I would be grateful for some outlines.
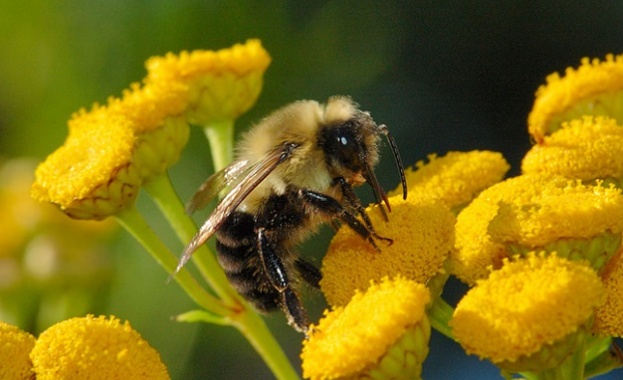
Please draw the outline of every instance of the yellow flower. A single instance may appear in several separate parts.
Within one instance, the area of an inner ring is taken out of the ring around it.
[[[510,250],[517,252],[536,250],[557,251],[559,255],[571,259],[589,260],[595,269],[600,269],[607,262],[620,246],[623,229],[623,197],[620,190],[612,186],[608,187],[586,185],[576,182],[552,181],[538,188],[527,188],[524,196],[500,202],[497,214],[490,223],[488,231],[493,240],[503,243]]]
[[[540,371],[557,366],[573,352],[590,330],[590,321],[595,309],[604,302],[604,288],[597,274],[588,266],[583,263],[569,261],[554,255],[547,256],[531,253],[527,257],[505,264],[502,269],[492,272],[487,280],[482,280],[466,294],[457,306],[451,324],[454,335],[467,352],[490,360],[500,367],[511,372],[526,371]]]
[[[394,239],[390,246],[386,242],[377,240],[380,251],[375,250],[373,246],[347,227],[341,228],[333,239],[323,262],[322,270],[323,276],[320,286],[330,305],[345,305],[351,298],[357,289],[364,291],[372,280],[379,281],[384,277],[400,275],[424,284],[434,276],[443,271],[443,265],[453,245],[454,217],[451,213],[439,200],[410,193],[406,201],[399,195],[388,198],[393,209],[389,216],[389,222],[385,221],[379,210],[372,207],[368,209],[372,223],[380,236]]]
[[[450,209],[457,209],[471,201],[478,193],[495,183],[501,180],[510,167],[506,161],[500,153],[488,151],[471,151],[469,152],[450,152],[441,158],[434,154],[428,156],[429,163],[421,161],[416,164],[416,169],[408,169],[405,173],[410,192],[417,192],[440,198]],[[399,188],[389,193],[395,196],[403,191]]]
[[[464,209],[457,215],[455,248],[451,253],[449,263],[450,272],[468,284],[474,284],[477,279],[485,278],[490,272],[490,267],[499,268],[502,264],[503,259],[509,255],[506,248],[500,241],[493,239],[488,230],[491,222],[498,212],[500,202],[510,202],[514,199],[524,196],[526,192],[531,193],[537,191],[548,183],[547,179],[539,177],[525,175],[507,179],[492,186],[481,193]]]
[[[590,261],[596,269],[601,268],[620,246],[623,227],[623,197],[620,190],[613,187],[604,187],[600,184],[593,186],[558,178],[537,177],[524,175],[501,182],[484,191],[457,217],[456,232],[456,250],[451,254],[450,271],[469,284],[488,275],[490,266],[496,269],[500,267],[502,259],[513,254],[534,250],[557,251],[559,255],[573,259],[585,259]]]
[[[64,144],[52,154],[37,168],[31,194],[35,200],[56,204],[70,216],[82,219],[102,219],[116,213],[133,202],[138,193],[141,181],[138,169],[132,160],[134,149],[137,139],[130,125],[131,121],[126,118],[106,112],[106,108],[96,108],[90,113],[82,113],[75,116],[71,123],[74,127],[70,129],[70,133]]]
[[[422,285],[406,279],[399,277],[393,280],[384,277],[380,283],[370,285],[365,293],[357,292],[346,306],[327,311],[317,326],[312,326],[309,338],[303,342],[303,348],[301,356],[304,377],[313,379],[362,378],[388,379],[405,378],[420,378],[421,366],[428,353],[428,342],[430,335],[430,326],[425,313],[426,306],[430,301],[429,291]]]
[[[69,122],[69,135],[64,144],[46,159],[36,170],[36,178],[32,188],[32,196],[37,200],[58,205],[68,215],[81,219],[103,219],[118,212],[133,203],[142,184],[162,173],[177,160],[188,139],[189,129],[182,115],[186,105],[187,90],[182,87],[173,85],[147,85],[143,87],[136,85],[124,93],[123,99],[110,98],[107,106],[95,105],[91,111],[80,110]]]
[[[604,61],[586,58],[582,59],[580,68],[574,69],[568,67],[563,78],[557,72],[550,75],[546,78],[547,84],[540,87],[537,91],[533,108],[528,118],[528,126],[529,132],[536,142],[542,142],[544,136],[548,135],[558,130],[562,122],[580,118],[585,115],[593,115],[610,116],[623,123],[622,105],[623,73],[623,55],[616,56],[608,55]]]
[[[23,331],[16,327],[0,321],[0,378],[4,380],[28,380],[33,379],[33,366],[29,358],[29,354],[35,344],[35,338],[28,333]]]
[[[115,317],[95,317],[90,315],[84,318],[74,318],[59,323],[49,328],[40,335],[31,353],[31,357],[38,380],[107,379],[169,379],[169,375],[157,352],[132,328],[128,322],[122,323]]]
[[[623,178],[623,127],[617,124],[616,120],[602,117],[587,117],[569,122],[563,122],[561,129],[544,138],[541,144],[535,145],[525,156],[522,163],[522,169],[524,173],[552,176],[559,176],[586,181],[597,179],[611,179],[619,183]]]
[[[146,63],[148,73],[146,83],[181,83],[189,87],[189,106],[187,110],[188,121],[193,124],[202,125],[208,125],[215,121],[235,119],[250,108],[255,102],[261,91],[263,83],[263,74],[272,60],[258,39],[252,39],[243,44],[237,44],[229,48],[217,51],[197,50],[189,53],[185,51],[177,55],[170,53],[163,57],[152,57]]]
[[[623,266],[623,249],[620,249],[617,255],[610,260],[605,268],[602,278],[606,291],[607,296],[605,304],[599,308],[596,312],[594,330],[603,335],[617,337],[623,337]]]

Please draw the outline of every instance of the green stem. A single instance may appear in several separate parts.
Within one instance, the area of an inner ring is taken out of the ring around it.
[[[427,311],[432,327],[436,330],[450,339],[455,340],[450,327],[449,323],[452,317],[454,311],[452,307],[444,300],[440,297],[435,297],[430,307]]]
[[[562,372],[565,379],[584,379],[585,355],[585,351],[586,339],[583,333],[582,342],[578,346],[574,353],[561,365]]]
[[[262,358],[273,373],[277,379],[285,380],[298,379],[300,378],[292,366],[289,360],[276,340],[269,330],[261,316],[250,310],[246,310],[236,316],[232,323],[246,338]]]
[[[151,255],[168,273],[172,273],[175,269],[177,264],[177,259],[162,242],[149,226],[133,204],[132,206],[120,212],[116,216],[117,220]],[[224,305],[220,300],[211,295],[203,289],[186,269],[182,269],[175,278],[176,281],[191,298],[192,300],[205,309],[216,314],[227,316],[232,315],[232,310]]]
[[[224,168],[233,161],[234,120],[221,120],[223,121],[213,122],[212,124],[204,126],[204,132],[209,142],[215,172],[216,172]]]
[[[162,212],[183,244],[188,244],[197,232],[197,227],[193,221],[186,213],[180,199],[173,187],[168,175],[166,173],[153,179],[148,183],[144,185],[144,187],[154,202]],[[197,266],[202,276],[218,296],[228,305],[235,305],[240,304],[240,298],[236,292],[231,287],[222,269],[206,244],[200,246],[193,255],[193,261]]]

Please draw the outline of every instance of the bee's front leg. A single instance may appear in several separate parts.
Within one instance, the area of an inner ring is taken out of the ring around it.
[[[374,230],[369,228],[363,223],[356,218],[354,214],[347,209],[337,200],[329,195],[306,189],[299,189],[298,194],[302,201],[311,206],[316,210],[331,217],[340,219],[341,221],[345,223],[359,235],[373,245],[375,249],[380,250],[373,238],[388,241],[390,245],[394,240],[379,236]]]

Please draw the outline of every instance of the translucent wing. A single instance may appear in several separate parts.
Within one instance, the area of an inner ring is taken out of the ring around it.
[[[251,167],[248,160],[241,160],[235,162],[223,169],[215,173],[204,182],[186,205],[186,209],[187,213],[191,214],[198,210],[205,208],[209,202],[213,199],[224,189],[232,185],[236,180],[238,178],[245,174]]]
[[[195,250],[209,239],[240,204],[260,183],[282,163],[287,160],[298,146],[298,144],[292,143],[286,143],[272,151],[261,160],[246,170],[248,174],[234,186],[218,204],[213,212],[184,250],[181,258],[173,275],[175,275],[188,261]]]

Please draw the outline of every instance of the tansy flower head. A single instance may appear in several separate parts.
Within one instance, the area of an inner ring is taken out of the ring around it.
[[[83,110],[76,113],[69,122],[69,135],[64,144],[46,159],[36,170],[36,178],[32,188],[32,196],[37,200],[55,204],[72,217],[83,219],[102,219],[114,214],[133,203],[141,184],[164,172],[169,166],[176,162],[189,137],[188,126],[182,115],[186,105],[186,90],[178,85],[147,85],[143,87],[134,84],[132,89],[125,92],[122,99],[110,98],[107,106],[95,105],[90,112]]]
[[[586,58],[582,59],[580,68],[574,69],[568,67],[563,78],[557,73],[549,75],[546,80],[548,84],[540,86],[537,91],[533,108],[528,118],[528,126],[529,132],[537,143],[542,142],[544,136],[548,135],[559,129],[562,122],[580,118],[585,115],[593,115],[610,116],[623,123],[623,97],[623,55],[618,56],[608,55],[604,61]]]
[[[425,313],[426,306],[430,301],[429,291],[424,286],[413,281],[399,277],[393,280],[385,278],[378,284],[373,284],[363,293],[357,292],[345,307],[337,307],[327,312],[317,325],[312,327],[310,337],[303,342],[303,348],[301,356],[304,377],[314,379],[361,378],[389,379],[400,378],[419,378],[422,364],[428,352],[428,342],[430,335],[430,326]]]
[[[510,167],[506,161],[500,153],[488,151],[471,151],[469,152],[450,152],[441,158],[433,154],[428,157],[429,163],[421,161],[416,164],[416,169],[408,169],[405,173],[408,186],[410,192],[417,192],[440,198],[450,209],[459,209],[470,201],[480,192],[495,183],[501,180]],[[395,196],[403,190],[399,188],[389,194]]]
[[[32,363],[29,357],[29,354],[35,344],[35,338],[28,333],[23,331],[16,327],[0,321],[0,378],[7,380],[28,380],[33,379]]]
[[[261,91],[263,80],[263,74],[270,63],[271,59],[259,40],[252,39],[243,44],[237,44],[230,48],[214,51],[199,50],[191,52],[183,52],[178,55],[170,53],[163,57],[152,57],[146,63],[148,74],[145,83],[182,83],[188,87],[190,104],[187,110],[188,121],[193,124],[202,125],[208,125],[216,121],[235,119],[241,114],[247,111],[255,102]]]
[[[501,241],[494,239],[489,233],[489,225],[498,212],[500,202],[511,202],[515,199],[537,192],[551,180],[540,177],[526,175],[507,179],[492,186],[481,193],[464,209],[457,216],[455,249],[451,253],[449,262],[450,272],[468,284],[474,284],[477,279],[485,278],[490,273],[490,267],[499,268],[502,264],[503,259],[508,256],[507,250]]]
[[[585,116],[581,119],[563,123],[561,129],[545,137],[541,144],[534,145],[524,158],[522,164],[522,169],[524,173],[545,175],[550,177],[557,176],[573,179],[580,179],[584,181],[590,181],[596,179],[610,179],[619,183],[623,178],[623,127],[617,124],[616,120],[610,118]]]
[[[602,275],[602,279],[606,289],[606,293],[607,297],[604,305],[598,308],[595,317],[594,330],[601,334],[606,336],[623,337],[623,249],[620,249],[618,253],[608,262]]]
[[[602,304],[604,299],[604,289],[599,277],[591,268],[581,262],[572,262],[554,255],[545,256],[532,253],[516,261],[508,263],[501,269],[493,272],[486,280],[482,280],[466,294],[457,306],[451,324],[454,335],[467,352],[490,360],[498,366],[511,372],[526,371],[539,371],[557,366],[573,352],[590,328],[590,321],[596,307]]]
[[[109,318],[88,316],[84,318],[74,318],[59,323],[49,328],[41,334],[30,354],[38,380],[107,379],[169,379],[168,373],[158,354],[127,322],[122,323],[115,317]]]
[[[34,199],[44,202],[50,202],[57,205],[70,216],[83,219],[102,219],[117,212],[133,202],[138,193],[141,180],[138,169],[134,164],[132,158],[137,138],[130,126],[130,119],[107,113],[104,108],[99,108],[90,113],[78,114],[71,122],[74,126],[64,144],[47,158],[37,169],[31,193]]]
[[[411,192],[405,201],[400,195],[389,198],[392,209],[387,223],[378,209],[368,208],[368,212],[377,233],[381,236],[393,239],[393,243],[389,245],[382,241],[378,241],[380,252],[349,228],[341,228],[333,239],[323,262],[322,270],[323,276],[320,285],[330,305],[346,305],[357,289],[364,291],[371,280],[380,281],[383,277],[400,275],[424,284],[432,277],[443,271],[443,265],[453,245],[454,217],[448,209],[438,200],[424,196],[419,196]]]
[[[500,202],[497,215],[492,220],[488,231],[493,240],[503,243],[507,248],[517,252],[536,250],[557,251],[560,256],[573,259],[585,259],[590,261],[594,268],[600,269],[616,251],[620,245],[623,228],[623,197],[620,190],[612,186],[590,185],[585,186],[578,182],[551,181],[539,188],[527,188],[523,197],[517,197],[508,201]]]

